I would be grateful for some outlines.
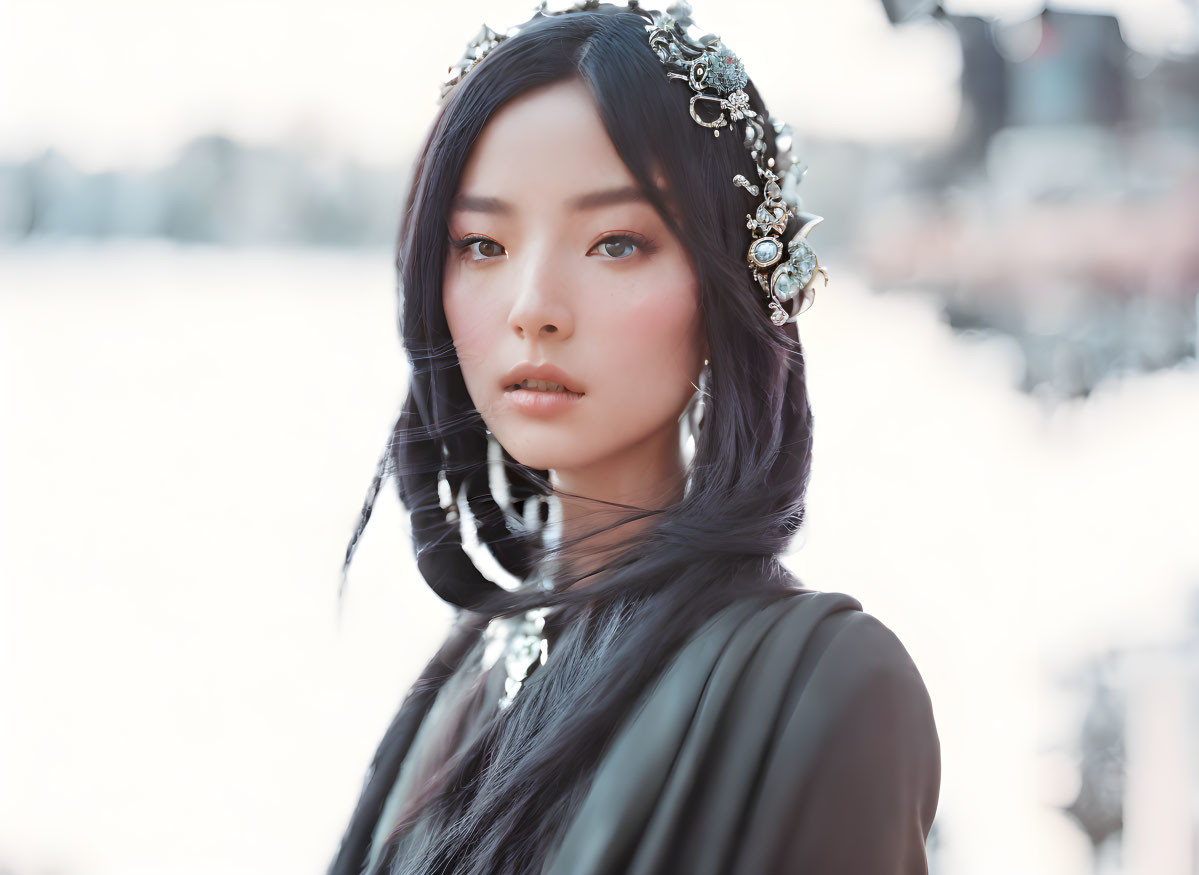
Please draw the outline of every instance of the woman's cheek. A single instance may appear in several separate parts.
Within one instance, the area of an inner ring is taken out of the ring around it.
[[[459,364],[467,390],[477,408],[485,407],[489,399],[483,393],[487,382],[485,373],[480,373],[486,366],[488,345],[494,342],[498,336],[496,327],[488,325],[486,314],[474,307],[461,296],[447,289],[443,299],[447,322],[453,341]]]
[[[638,301],[634,308],[625,310],[616,329],[620,338],[619,343],[627,361],[635,360],[644,368],[653,368],[651,372],[663,377],[688,371],[693,354],[698,347],[698,306],[697,295],[684,287],[668,294],[659,288],[656,295],[649,295]]]

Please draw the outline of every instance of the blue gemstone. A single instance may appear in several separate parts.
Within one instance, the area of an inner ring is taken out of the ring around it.
[[[775,258],[779,250],[777,242],[772,239],[763,239],[756,244],[754,248],[754,258],[761,264],[765,265],[771,263]]]

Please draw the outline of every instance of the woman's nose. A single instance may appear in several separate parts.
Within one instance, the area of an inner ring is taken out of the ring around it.
[[[563,261],[551,252],[528,250],[526,263],[515,271],[517,286],[508,321],[511,328],[522,339],[551,337],[561,341],[572,334],[574,317],[569,301],[569,282]]]

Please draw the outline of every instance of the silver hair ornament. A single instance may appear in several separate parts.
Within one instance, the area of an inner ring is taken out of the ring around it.
[[[665,13],[642,8],[637,0],[628,0],[627,9],[645,19],[649,46],[665,67],[667,78],[685,81],[693,92],[689,107],[692,120],[719,136],[721,128],[745,121],[743,141],[755,163],[759,186],[739,173],[731,181],[757,200],[761,192],[763,200],[746,217],[751,236],[746,258],[751,274],[765,293],[772,323],[780,326],[793,321],[814,302],[817,278],[821,275],[826,286],[829,277],[807,240],[808,234],[824,217],[803,211],[796,189],[807,169],[792,152],[793,133],[791,127],[769,115],[766,120],[774,132],[777,158],[766,157],[765,127],[743,87],[749,82],[742,61],[712,33],[693,39],[687,32],[693,26],[690,3],[682,0],[669,6]],[[519,32],[519,26],[500,33],[484,24],[461,59],[447,71],[454,75],[440,85],[443,104],[458,83],[500,43]],[[599,0],[586,0],[561,11],[547,11],[547,0],[542,0],[531,19],[597,9]],[[798,220],[799,228],[784,248],[782,237],[791,218]]]

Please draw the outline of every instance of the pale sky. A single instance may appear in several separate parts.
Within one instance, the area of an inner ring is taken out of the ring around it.
[[[500,30],[526,19],[537,5],[529,0],[474,0],[437,4],[343,0],[337,4],[307,0],[212,0],[202,3],[161,0],[114,0],[101,4],[79,0],[0,0],[0,160],[24,158],[51,144],[87,170],[149,166],[163,161],[192,136],[216,130],[252,142],[270,142],[297,132],[372,163],[391,164],[408,157],[433,116],[438,84],[483,21]],[[951,129],[957,110],[957,45],[943,26],[929,23],[890,27],[878,0],[759,0],[739,5],[730,0],[697,0],[691,5],[700,30],[716,32],[742,59],[775,114],[791,123],[799,136],[936,140]],[[1071,0],[1054,6],[1119,11],[1129,40],[1146,49],[1160,49],[1195,29],[1185,0]],[[1042,4],[1023,0],[960,0],[945,5],[953,12],[977,12],[1019,18],[1036,12]]]

